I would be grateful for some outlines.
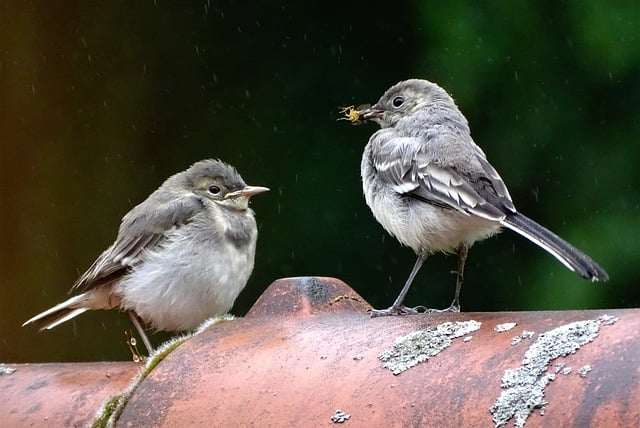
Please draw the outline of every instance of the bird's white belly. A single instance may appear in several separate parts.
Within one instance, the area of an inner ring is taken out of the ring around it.
[[[214,248],[201,245],[195,246],[184,240],[172,240],[157,251],[149,252],[142,263],[133,268],[132,272],[117,286],[117,293],[123,296],[121,306],[123,310],[133,309],[145,322],[160,330],[172,331],[193,330],[209,317],[226,313],[231,307],[246,283],[253,269],[255,248],[255,239],[250,243],[248,248],[241,252],[231,243],[217,243],[218,247]]]
[[[453,210],[445,210],[437,206],[417,200],[402,198],[390,189],[385,189],[388,193],[384,198],[382,194],[365,194],[366,200],[376,219],[386,230],[403,244],[411,248],[418,254],[427,255],[438,251],[449,252],[453,251],[461,244],[471,245],[476,241],[484,239],[497,233],[500,228],[498,223],[486,220],[473,215],[469,216]]]

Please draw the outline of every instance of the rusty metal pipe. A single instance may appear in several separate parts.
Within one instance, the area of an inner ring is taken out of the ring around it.
[[[181,344],[142,380],[124,407],[116,426],[319,426],[343,421],[351,426],[518,426],[526,422],[527,426],[640,426],[640,309],[534,312],[431,314],[370,319],[366,312],[371,307],[347,285],[333,278],[286,278],[273,283],[245,317],[215,326]],[[13,375],[0,377],[0,418],[5,426],[69,426],[87,423],[109,395],[121,390],[137,369],[133,363],[85,363],[46,365],[11,365],[18,370]]]

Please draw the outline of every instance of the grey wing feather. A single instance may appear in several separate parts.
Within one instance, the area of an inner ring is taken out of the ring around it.
[[[126,273],[128,269],[138,263],[142,252],[159,244],[165,236],[167,231],[184,224],[203,208],[203,204],[194,194],[173,200],[160,201],[152,196],[124,216],[116,241],[106,250],[99,257],[71,288],[70,292],[80,289],[84,291],[115,280]]]
[[[425,201],[452,208],[468,215],[472,214],[489,220],[500,221],[505,218],[505,213],[498,207],[491,203],[479,193],[481,185],[475,186],[482,180],[496,188],[490,192],[497,194],[493,199],[499,200],[506,199],[507,205],[513,206],[509,195],[504,184],[497,173],[486,160],[480,150],[477,157],[485,172],[482,176],[471,180],[457,171],[453,167],[440,165],[433,161],[426,151],[424,146],[418,138],[408,137],[398,137],[388,141],[378,149],[373,159],[374,165],[378,172],[378,177],[393,186],[394,190],[399,193],[409,195]]]
[[[477,149],[476,158],[484,171],[486,178],[490,180],[491,188],[499,200],[499,203],[510,212],[515,213],[516,209],[506,186],[503,180],[495,169],[487,160],[483,152],[476,146]]]

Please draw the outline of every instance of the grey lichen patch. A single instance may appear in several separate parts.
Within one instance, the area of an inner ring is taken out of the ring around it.
[[[580,377],[585,378],[586,378],[587,375],[592,369],[591,365],[586,365],[582,367],[577,371],[577,372]]]
[[[339,409],[337,409],[331,417],[331,421],[334,423],[343,423],[350,419],[351,415]]]
[[[522,334],[513,337],[512,340],[511,345],[514,346],[521,342],[524,339],[528,339],[532,337],[535,333],[536,332],[525,330],[521,333]]]
[[[554,365],[554,370],[555,374],[560,373],[564,375],[568,375],[572,372],[572,368],[568,366],[566,366],[563,362],[559,362],[555,364]]]
[[[446,348],[451,344],[453,339],[466,335],[480,328],[481,323],[474,320],[459,322],[447,322],[421,330],[416,331],[398,339],[392,349],[383,352],[377,357],[384,363],[383,367],[388,368],[395,376],[410,368],[436,355]]]
[[[0,376],[7,375],[7,376],[12,374],[14,373],[16,369],[14,368],[12,368],[3,363],[0,363]]]
[[[611,325],[615,323],[619,320],[619,317],[610,316],[610,315],[605,314],[599,317],[598,316],[598,321],[603,325]]]
[[[495,332],[499,333],[511,330],[512,329],[518,324],[514,322],[508,322],[506,323],[502,323],[495,326],[494,329]]]
[[[145,361],[145,365],[123,393],[112,397],[103,405],[96,415],[91,428],[115,427],[118,420],[128,402],[133,395],[139,385],[160,362],[181,344],[190,338],[199,334],[206,330],[211,326],[235,319],[234,315],[226,314],[221,316],[210,318],[201,324],[199,328],[193,332],[172,338],[158,347]]]
[[[511,418],[515,418],[515,427],[523,427],[529,415],[537,408],[543,415],[545,402],[544,397],[544,389],[549,382],[555,379],[556,374],[547,372],[550,364],[556,358],[572,354],[586,344],[594,340],[597,336],[601,325],[612,325],[617,319],[612,322],[613,317],[603,317],[593,320],[589,320],[570,323],[541,334],[531,346],[527,349],[521,366],[515,369],[506,370],[503,376],[501,387],[505,389],[490,409],[496,427],[503,427]]]

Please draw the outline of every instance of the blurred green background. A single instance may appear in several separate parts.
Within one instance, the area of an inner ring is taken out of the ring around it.
[[[389,237],[373,218],[362,197],[359,170],[361,153],[375,125],[353,126],[337,120],[339,106],[375,102],[390,85],[410,77],[428,78],[449,90],[468,119],[475,139],[505,180],[519,209],[593,256],[610,273],[611,281],[605,284],[584,282],[538,248],[509,231],[472,248],[461,300],[464,311],[542,310],[633,307],[639,305],[640,241],[640,4],[636,1],[454,2],[236,2],[152,0],[135,2],[34,2],[0,1],[0,231],[0,362],[26,362],[130,359],[122,331],[131,328],[127,316],[112,310],[88,313],[47,333],[20,326],[25,319],[63,300],[72,283],[114,239],[121,217],[171,175],[206,157],[218,157],[236,166],[249,184],[269,186],[273,191],[253,199],[260,232],[255,271],[232,312],[242,316],[270,283],[281,276],[319,275],[340,277],[377,308],[391,305],[414,263],[414,254]],[[436,255],[424,265],[406,302],[446,308],[453,294],[455,258]],[[158,333],[151,338],[156,344],[165,337]]]

